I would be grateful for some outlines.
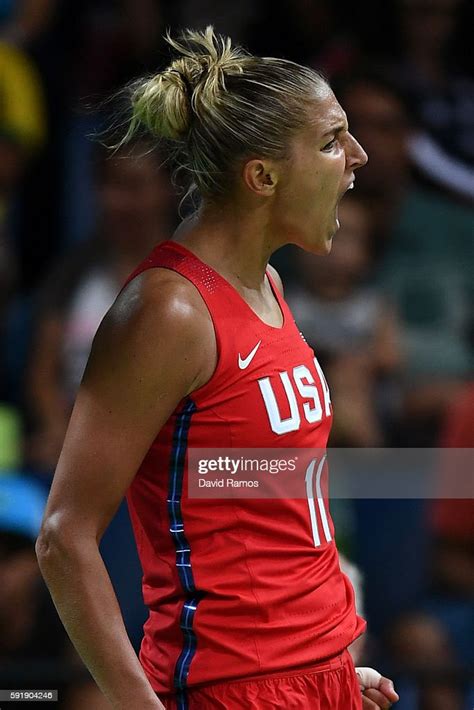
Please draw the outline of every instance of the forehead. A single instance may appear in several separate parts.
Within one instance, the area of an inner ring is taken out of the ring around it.
[[[332,129],[343,128],[347,128],[347,117],[332,91],[329,91],[326,96],[320,98],[312,104],[309,110],[310,126],[314,132],[321,136],[326,133],[330,133]]]

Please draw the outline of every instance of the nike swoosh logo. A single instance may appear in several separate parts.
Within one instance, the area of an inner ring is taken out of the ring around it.
[[[261,339],[245,359],[242,359],[240,352],[238,356],[238,361],[239,367],[241,370],[245,369],[249,366],[257,351],[261,343]]]

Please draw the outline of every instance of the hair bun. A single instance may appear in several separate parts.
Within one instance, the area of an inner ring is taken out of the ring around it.
[[[133,122],[144,126],[154,136],[175,140],[183,140],[189,131],[191,118],[191,99],[183,77],[178,70],[170,68],[159,74],[141,82],[135,89],[132,96]]]
[[[219,92],[225,90],[225,77],[242,73],[244,64],[248,56],[240,47],[232,48],[230,39],[215,35],[213,28],[209,25],[204,32],[188,30],[177,41],[167,34],[166,39],[179,56],[162,72],[135,85],[132,95],[133,119],[133,131],[140,124],[144,126],[155,136],[178,141],[185,140],[191,128],[193,112],[198,115],[203,111],[209,110],[218,98]]]

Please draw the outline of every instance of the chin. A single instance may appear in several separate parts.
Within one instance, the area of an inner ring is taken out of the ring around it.
[[[332,245],[332,239],[323,243],[319,242],[315,244],[307,242],[303,243],[299,243],[298,246],[307,252],[317,256],[325,256],[330,253]]]
[[[339,226],[338,222],[336,222],[328,228],[325,235],[318,234],[317,241],[314,238],[314,236],[310,239],[309,234],[307,239],[295,242],[297,245],[306,251],[315,255],[324,256],[329,255],[332,249],[332,242]]]
[[[326,240],[324,244],[323,250],[320,251],[321,255],[326,256],[330,254],[332,249],[333,237],[334,236],[329,236]]]
[[[339,222],[336,218],[335,224],[328,230],[328,235],[327,235],[323,245],[323,249],[321,253],[324,255],[329,255],[332,249],[333,239],[337,232],[339,228]]]
[[[331,252],[332,248],[332,242],[334,234],[329,233],[326,237],[320,237],[317,242],[311,241],[313,242],[308,241],[304,243],[301,243],[298,245],[306,251],[315,255],[322,256],[327,256]]]

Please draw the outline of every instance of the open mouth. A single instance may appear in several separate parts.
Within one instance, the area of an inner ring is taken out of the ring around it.
[[[335,214],[335,218],[337,229],[341,228],[340,227],[340,222],[338,218],[338,206],[340,202],[346,193],[354,188],[354,182],[355,180],[354,177],[348,186],[342,193],[339,197],[336,204]]]

